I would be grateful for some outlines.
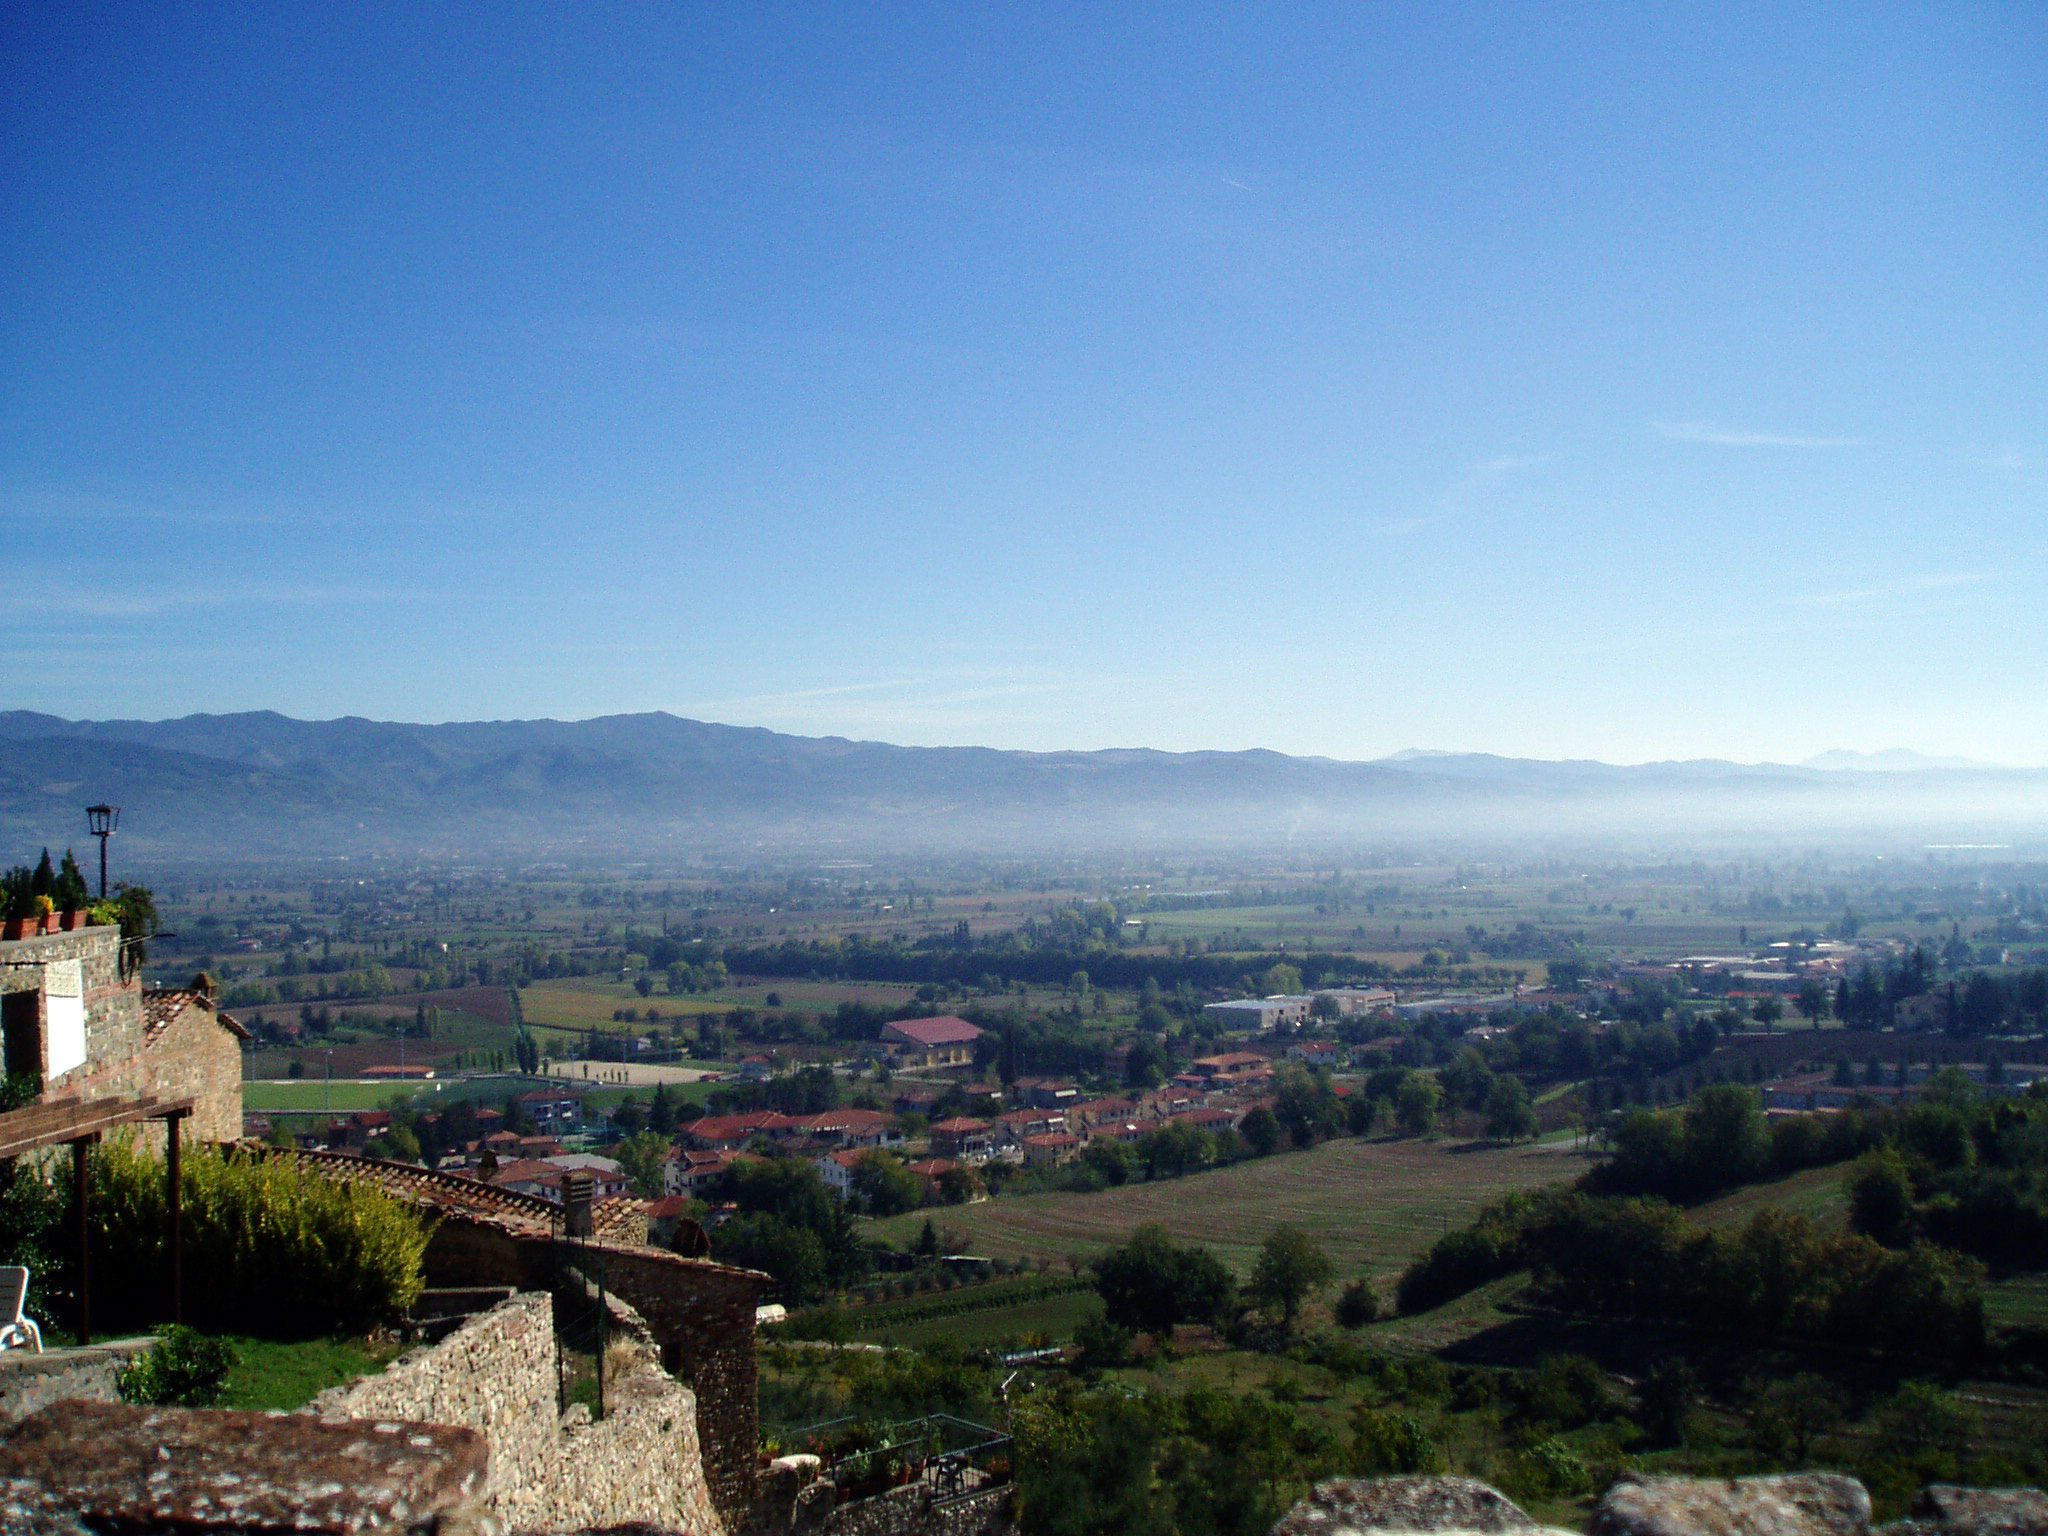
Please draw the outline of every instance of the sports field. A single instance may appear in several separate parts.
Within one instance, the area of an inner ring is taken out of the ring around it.
[[[1313,1234],[1345,1275],[1367,1271],[1385,1285],[1444,1232],[1468,1223],[1478,1209],[1507,1192],[1571,1179],[1589,1165],[1567,1138],[1513,1147],[1448,1142],[1333,1140],[1306,1152],[1281,1154],[1208,1173],[1086,1194],[1030,1194],[870,1223],[873,1234],[899,1245],[915,1236],[926,1217],[965,1236],[973,1252],[1007,1258],[1092,1254],[1122,1241],[1142,1222],[1160,1222],[1178,1239],[1206,1244],[1241,1275],[1249,1273],[1258,1246],[1275,1225],[1294,1225]]]

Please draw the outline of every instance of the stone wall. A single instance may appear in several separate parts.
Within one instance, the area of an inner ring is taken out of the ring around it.
[[[1013,1489],[1007,1486],[941,1500],[930,1499],[921,1489],[911,1488],[836,1508],[819,1527],[819,1536],[1003,1536],[1012,1530],[1011,1509]]]
[[[181,1131],[187,1139],[205,1142],[233,1142],[242,1136],[242,1064],[240,1039],[220,1021],[212,1002],[182,993],[179,999],[190,996],[148,1040],[143,1056],[145,1091],[161,1099],[194,1098],[197,1105]],[[161,1146],[164,1136],[161,1122],[149,1122],[150,1144]]]
[[[724,1528],[707,1486],[697,1436],[696,1398],[662,1370],[645,1326],[632,1309],[614,1304],[604,1420],[594,1422],[580,1405],[558,1416],[553,1302],[548,1295],[527,1291],[473,1319],[437,1345],[400,1358],[382,1373],[321,1395],[313,1407],[321,1416],[379,1420],[405,1419],[463,1426],[482,1432],[491,1450],[483,1499],[513,1533],[567,1531],[637,1523],[694,1536],[723,1536]]]
[[[0,993],[43,990],[46,968],[55,961],[79,962],[84,1004],[87,1058],[85,1065],[45,1083],[45,1092],[61,1093],[85,1087],[97,1076],[139,1058],[144,1034],[139,985],[119,975],[119,928],[103,925],[0,943]],[[115,1091],[132,1091],[125,1082]]]
[[[86,1058],[84,1064],[62,1074],[48,1074],[48,998],[40,998],[36,1011],[42,1028],[45,1066],[44,1099],[153,1095],[166,1100],[191,1096],[198,1101],[183,1134],[203,1141],[230,1142],[241,1136],[242,1068],[239,1025],[224,1022],[211,998],[186,989],[144,992],[136,978],[121,976],[119,928],[105,925],[0,943],[0,994],[46,993],[52,963],[75,962],[79,967],[84,1016]],[[162,1122],[150,1121],[134,1131],[146,1146],[161,1149],[166,1135]]]
[[[1873,1528],[1868,1493],[1856,1479],[1838,1474],[1799,1473],[1729,1479],[1646,1476],[1628,1473],[1615,1480],[1594,1506],[1587,1528],[1589,1536],[2044,1536],[2048,1531],[2048,1497],[2031,1488],[1980,1489],[1936,1484],[1923,1489],[1908,1519]],[[1486,1484],[1459,1476],[1413,1476],[1372,1479],[1336,1479],[1318,1485],[1275,1526],[1270,1536],[1568,1536],[1539,1528],[1522,1510]],[[864,1531],[848,1536],[882,1536]]]
[[[643,1316],[661,1352],[661,1364],[696,1392],[706,1474],[719,1508],[736,1521],[754,1500],[759,1440],[754,1312],[767,1277],[657,1250],[604,1246],[604,1284]]]
[[[117,1402],[119,1372],[155,1346],[154,1337],[114,1340],[85,1349],[67,1348],[38,1353],[27,1349],[0,1350],[0,1424],[13,1423],[54,1402],[72,1400]]]
[[[658,1351],[661,1365],[694,1392],[705,1474],[717,1506],[729,1524],[740,1524],[754,1500],[759,1443],[754,1309],[769,1280],[763,1275],[656,1249],[601,1242],[575,1244],[486,1221],[451,1216],[441,1222],[430,1243],[424,1266],[430,1286],[503,1285],[526,1291],[551,1291],[567,1267],[602,1268],[605,1287],[638,1314]]]

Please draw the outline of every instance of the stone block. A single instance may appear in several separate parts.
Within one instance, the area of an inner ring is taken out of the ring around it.
[[[1950,1484],[1930,1484],[1917,1497],[1909,1520],[1880,1528],[1886,1536],[2040,1536],[2048,1531],[2048,1492],[2026,1487],[1979,1488]]]
[[[0,1527],[19,1536],[68,1536],[79,1530],[200,1530],[225,1533],[290,1530],[314,1536],[355,1536],[368,1531],[430,1529],[440,1513],[464,1507],[483,1484],[488,1456],[483,1436],[462,1427],[398,1421],[325,1421],[306,1415],[146,1407],[70,1400],[42,1410],[0,1434]]]
[[[1730,1479],[1625,1476],[1608,1489],[1596,1505],[1588,1525],[1589,1536],[1870,1536],[1871,1504],[1866,1490],[1856,1479],[1834,1474],[1809,1473]]]
[[[1273,1536],[1351,1536],[1355,1533],[1390,1536],[1429,1533],[1433,1536],[1478,1536],[1564,1536],[1539,1524],[1492,1486],[1468,1477],[1445,1475],[1330,1480],[1319,1484],[1274,1527]]]

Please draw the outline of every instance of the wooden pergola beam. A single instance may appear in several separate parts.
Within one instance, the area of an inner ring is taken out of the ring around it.
[[[89,1150],[107,1131],[153,1119],[166,1121],[166,1136],[169,1292],[173,1322],[182,1322],[182,1238],[181,1123],[195,1112],[196,1099],[189,1096],[167,1101],[144,1095],[60,1100],[0,1114],[0,1159],[11,1159],[28,1152],[66,1144],[72,1148],[74,1246],[77,1282],[76,1340],[81,1347],[91,1343],[89,1248]]]
[[[196,1109],[196,1099],[189,1097],[163,1101],[150,1096],[124,1096],[93,1099],[67,1100],[35,1105],[0,1114],[0,1158],[14,1157],[46,1147],[60,1145],[150,1119],[167,1119],[187,1117]]]

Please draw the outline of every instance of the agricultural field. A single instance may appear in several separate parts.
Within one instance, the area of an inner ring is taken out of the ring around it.
[[[915,1237],[926,1215],[965,1238],[971,1251],[996,1257],[1062,1260],[1069,1254],[1090,1255],[1121,1242],[1140,1224],[1158,1221],[1178,1240],[1203,1243],[1241,1275],[1248,1274],[1260,1243],[1275,1225],[1299,1226],[1319,1240],[1343,1274],[1368,1273],[1384,1288],[1443,1232],[1468,1223],[1481,1207],[1510,1191],[1574,1179],[1588,1164],[1567,1137],[1513,1147],[1444,1141],[1335,1139],[1305,1152],[1286,1153],[1184,1178],[1129,1185],[1092,1194],[1031,1194],[868,1223],[870,1234],[900,1246]]]
[[[592,978],[533,981],[520,994],[526,1022],[535,1029],[587,1032],[641,1031],[645,1024],[625,1024],[613,1019],[614,1011],[631,1007],[645,1016],[650,1009],[657,1010],[661,1021],[724,1013],[740,1007],[789,1013],[825,1013],[848,999],[888,1009],[914,998],[914,987],[873,983],[741,978],[710,992],[669,995],[659,987],[644,999],[630,983]]]

